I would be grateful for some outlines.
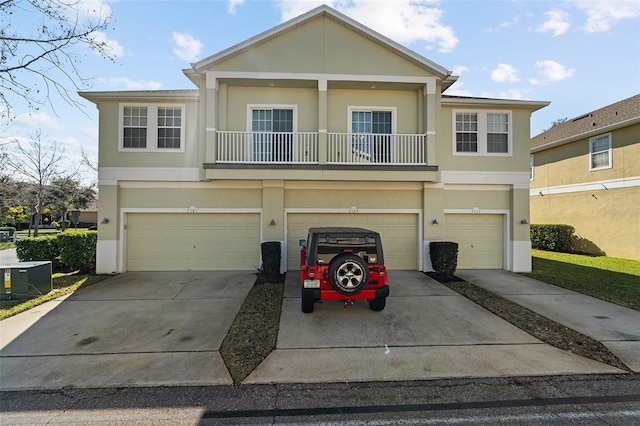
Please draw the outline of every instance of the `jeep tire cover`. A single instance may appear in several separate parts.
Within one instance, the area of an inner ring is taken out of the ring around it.
[[[330,262],[329,269],[329,279],[332,286],[337,292],[346,295],[354,295],[360,292],[367,284],[369,280],[369,270],[365,261],[360,257],[356,255],[348,253],[344,253],[337,256]]]

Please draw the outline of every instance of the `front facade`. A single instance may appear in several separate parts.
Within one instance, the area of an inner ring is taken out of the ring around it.
[[[576,236],[574,248],[578,252],[640,260],[640,94],[564,122],[531,139],[531,223],[546,224],[567,224],[574,227]]]
[[[374,229],[382,234],[387,267],[394,269],[430,270],[429,241],[446,239],[460,243],[459,268],[488,268],[529,271],[531,263],[528,223],[529,215],[529,126],[531,113],[548,103],[444,96],[443,92],[457,80],[450,72],[328,7],[323,6],[193,65],[184,72],[197,88],[191,91],[93,92],[81,94],[99,107],[99,217],[104,223],[99,226],[97,270],[102,273],[141,270],[235,269],[248,271],[260,267],[260,242],[281,240],[283,249],[282,271],[299,269],[299,240],[305,238],[309,226],[355,226]]]

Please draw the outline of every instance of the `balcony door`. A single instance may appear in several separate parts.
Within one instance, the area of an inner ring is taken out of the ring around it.
[[[293,109],[259,108],[254,108],[252,111],[251,126],[252,134],[252,161],[269,162],[288,162],[292,161],[293,155]]]
[[[352,110],[351,115],[352,149],[360,155],[369,157],[371,162],[378,163],[391,163],[391,137],[393,130],[393,121],[392,111],[358,110]]]

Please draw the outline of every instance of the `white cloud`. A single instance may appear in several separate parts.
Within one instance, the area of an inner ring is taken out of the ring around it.
[[[502,99],[509,99],[520,100],[524,98],[522,91],[517,89],[509,89],[509,90],[501,92],[500,92],[498,97]]]
[[[555,82],[564,80],[571,77],[574,74],[575,70],[567,67],[557,62],[550,60],[545,60],[536,62],[536,67],[541,75],[546,79],[544,80]]]
[[[500,63],[497,68],[492,71],[491,77],[494,82],[507,82],[511,83],[519,81],[519,79],[517,75],[517,71],[512,65]]]
[[[46,113],[42,112],[38,113],[25,113],[16,115],[12,123],[17,126],[30,129],[39,128],[46,131],[63,131],[64,127],[53,117]]]
[[[244,4],[244,0],[228,0],[227,6],[227,10],[229,14],[235,15],[237,7],[242,5]]]
[[[465,66],[459,65],[455,65],[453,68],[452,72],[454,76],[455,75],[460,76],[462,73],[467,72],[468,72],[468,68]]]
[[[118,41],[108,38],[104,32],[94,32],[91,36],[93,40],[97,43],[104,44],[106,52],[114,57],[120,57],[124,55],[124,49],[122,45]]]
[[[452,27],[443,24],[443,11],[434,6],[439,1],[435,0],[397,0],[386,2],[381,2],[366,0],[333,0],[329,1],[315,0],[278,0],[278,5],[281,11],[282,19],[287,20],[306,12],[324,3],[343,13],[351,18],[396,41],[403,44],[410,44],[416,42],[427,42],[427,50],[437,46],[440,52],[451,52],[459,42]]]
[[[126,77],[116,77],[107,79],[101,78],[96,80],[100,84],[108,86],[112,88],[124,86],[127,90],[158,90],[162,87],[161,83],[150,80],[148,81],[136,81]]]
[[[585,11],[587,15],[587,21],[585,27],[585,31],[590,33],[597,32],[606,32],[619,21],[623,19],[635,18],[640,16],[640,3],[636,0],[576,0],[575,3],[577,7]]]
[[[457,81],[451,87],[446,90],[445,95],[456,96],[461,96],[472,97],[473,95],[471,91],[465,89],[464,86],[465,86],[463,82]]]
[[[189,34],[174,32],[173,35],[173,42],[175,45],[173,52],[181,59],[190,62],[196,61],[204,45],[200,41]]]
[[[558,10],[546,11],[545,14],[548,18],[543,24],[536,29],[536,31],[541,32],[551,32],[554,37],[564,34],[568,31],[571,25],[569,19],[569,15],[567,12]]]

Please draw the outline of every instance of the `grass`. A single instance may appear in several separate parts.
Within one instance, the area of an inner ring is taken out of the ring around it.
[[[588,295],[640,311],[640,262],[631,260],[607,257],[599,257],[532,250],[532,273],[526,274],[532,278]]]
[[[0,301],[0,320],[7,318],[37,306],[46,302],[74,292],[81,287],[90,285],[98,282],[108,277],[107,276],[80,274],[63,274],[57,273],[53,275],[53,291],[47,294],[35,298],[19,300],[4,300]]]

